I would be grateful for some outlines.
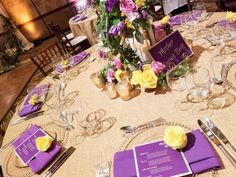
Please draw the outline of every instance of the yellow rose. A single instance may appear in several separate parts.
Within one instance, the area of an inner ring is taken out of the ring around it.
[[[132,75],[131,84],[136,85],[140,84],[141,74],[142,76],[142,71],[140,70],[136,71],[133,71]]]
[[[62,67],[64,68],[68,67],[69,63],[69,60],[63,60],[61,63]]]
[[[146,70],[151,69],[151,64],[144,64],[142,67],[143,70]]]
[[[117,81],[121,81],[120,75],[123,71],[120,69],[118,69],[115,73],[115,78]]]
[[[126,18],[125,23],[128,29],[129,28],[135,29],[135,28],[132,23],[133,22],[128,21],[128,18],[127,20]]]
[[[187,144],[187,137],[185,132],[183,128],[178,126],[173,126],[166,128],[164,134],[164,140],[165,144],[166,144],[174,149],[180,149],[184,148]]]
[[[232,22],[236,21],[236,13],[234,13],[230,11],[231,12],[227,12],[226,15],[226,19],[230,21],[231,22]]]
[[[44,152],[46,151],[51,147],[52,143],[52,138],[47,135],[41,137],[38,137],[36,140],[36,146],[39,151],[43,151]]]
[[[146,69],[148,70],[144,70],[141,76],[140,83],[141,86],[148,89],[151,88],[155,88],[157,87],[157,83],[158,79],[153,70],[151,69]]]
[[[168,23],[170,18],[170,16],[168,15],[164,17],[160,20],[160,22],[163,26],[164,25]]]
[[[136,0],[136,5],[139,7],[145,6],[146,2],[146,0]]]
[[[39,103],[38,95],[33,95],[28,102],[29,102],[30,105],[37,105],[35,104]]]

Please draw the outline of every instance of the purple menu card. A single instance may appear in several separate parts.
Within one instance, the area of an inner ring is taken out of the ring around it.
[[[184,59],[193,55],[193,52],[187,44],[179,32],[180,31],[175,31],[161,41],[155,45],[150,49],[149,50],[150,55],[152,56],[153,60],[160,62],[166,65],[166,67],[164,71],[165,72],[182,62]]]
[[[176,150],[174,150],[168,146],[162,141],[156,141],[158,142],[154,142],[134,147],[133,152],[134,150],[135,163],[137,175],[137,177],[178,177],[187,175],[192,174],[191,170],[187,161],[183,153]]]
[[[15,147],[15,151],[17,155],[22,161],[24,164],[28,164],[40,151],[37,149],[36,145],[35,140],[39,137],[45,136],[47,134],[41,129],[37,129],[31,136],[27,137],[24,141],[20,143],[16,146]]]

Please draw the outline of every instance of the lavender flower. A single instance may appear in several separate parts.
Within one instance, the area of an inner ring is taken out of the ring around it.
[[[106,12],[109,13],[111,12],[114,6],[117,1],[118,0],[106,0],[105,4]]]
[[[142,10],[141,14],[142,12],[142,17],[145,18],[149,15],[148,14],[145,10]]]
[[[99,52],[99,56],[100,58],[104,58],[105,56],[105,52],[101,50]]]
[[[111,83],[112,83],[115,78],[115,73],[113,69],[109,69],[107,72],[107,77],[106,77],[108,82]]]
[[[120,35],[123,30],[125,26],[124,22],[122,21],[117,24],[119,25],[114,25],[109,28],[109,32],[108,32],[110,36],[115,36]]]

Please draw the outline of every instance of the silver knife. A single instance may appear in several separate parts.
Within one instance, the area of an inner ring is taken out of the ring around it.
[[[209,118],[205,118],[205,120],[207,125],[216,136],[230,149],[235,153],[236,153],[236,151],[234,147],[233,146],[225,136],[218,128]],[[236,159],[236,157],[233,158]]]
[[[232,156],[225,148],[220,142],[218,139],[211,131],[203,121],[199,119],[198,122],[198,123],[200,127],[203,131],[206,136],[219,147],[219,148],[229,160],[234,167],[235,169],[236,167],[236,162],[234,158]]]
[[[35,112],[24,117],[17,119],[11,123],[11,126],[13,126],[22,122],[26,120],[27,120],[38,117],[39,116],[43,115],[45,111],[39,111]]]
[[[69,157],[76,149],[72,146],[69,148],[64,152],[63,153],[51,166],[43,176],[44,177],[51,177],[61,166]]]

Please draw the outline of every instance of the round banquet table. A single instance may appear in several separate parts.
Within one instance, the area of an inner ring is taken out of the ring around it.
[[[112,117],[117,120],[112,127],[107,131],[97,136],[83,138],[79,136],[75,138],[78,133],[76,129],[64,132],[63,137],[63,147],[67,148],[76,143],[76,150],[70,157],[57,171],[54,176],[61,177],[61,176],[76,177],[94,177],[97,165],[103,162],[112,160],[114,153],[120,150],[119,148],[124,142],[126,138],[120,130],[120,127],[126,125],[139,125],[148,121],[151,121],[161,116],[168,121],[173,121],[187,125],[193,129],[199,128],[197,120],[203,117],[193,116],[192,110],[184,111],[180,111],[175,108],[175,102],[180,99],[186,96],[187,91],[180,92],[172,91],[164,91],[160,89],[155,92],[146,93],[143,89],[140,95],[128,101],[123,101],[119,98],[111,100],[107,97],[105,93],[95,87],[93,83],[89,78],[91,74],[99,70],[102,66],[100,61],[96,60],[88,65],[87,69],[79,74],[76,78],[67,83],[66,94],[75,91],[80,91],[76,97],[73,106],[79,105],[82,102],[86,102],[87,106],[83,108],[77,118],[82,120],[87,113],[100,109],[104,109],[106,113],[105,117]],[[233,104],[228,107],[223,109],[215,110],[211,118],[212,120],[231,142],[236,147],[236,121],[235,117],[236,111],[236,104]],[[46,113],[38,117],[24,122],[15,126],[8,125],[7,131],[3,141],[3,145],[10,141],[26,128],[30,124],[35,124],[40,125],[43,129],[47,124],[46,130],[50,130],[50,126],[54,126],[51,115]],[[21,176],[24,170],[12,167],[8,164],[14,164],[15,158],[9,157],[13,150],[11,147],[1,152],[3,172],[5,176]],[[210,68],[210,53],[197,44],[193,46],[194,55],[192,60],[197,60],[198,65]],[[231,177],[235,175],[236,171],[229,161],[214,143],[213,146],[219,155],[224,165],[223,169],[218,171],[218,176],[223,177]],[[224,19],[225,13],[215,13],[210,17],[209,21]],[[49,75],[43,80],[41,84],[46,83],[55,83]],[[95,49],[91,48],[87,50],[93,55],[95,55]],[[18,118],[17,112],[13,117],[12,121]],[[42,174],[33,176],[42,176],[45,171]],[[157,128],[156,134],[160,133]],[[60,129],[61,133],[66,130]],[[54,119],[57,118],[54,114]]]
[[[76,22],[73,21],[72,18],[69,20],[69,25],[72,32],[74,36],[82,36],[82,35],[87,37],[88,41],[89,41],[91,46],[97,43],[96,40],[95,27],[97,22],[97,18],[98,18],[96,14],[95,14],[83,20]]]

